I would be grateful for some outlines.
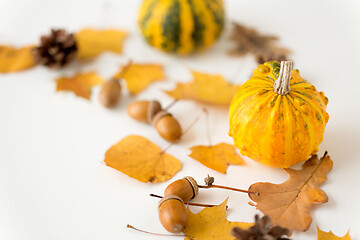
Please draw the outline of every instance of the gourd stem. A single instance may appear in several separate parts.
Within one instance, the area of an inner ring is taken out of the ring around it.
[[[292,67],[293,64],[292,61],[281,61],[281,64],[279,76],[275,83],[274,84],[274,92],[281,95],[285,95],[289,93],[290,91],[290,83]]]

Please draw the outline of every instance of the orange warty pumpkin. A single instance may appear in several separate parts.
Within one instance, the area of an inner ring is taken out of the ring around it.
[[[322,142],[326,124],[329,118],[326,108],[328,101],[323,92],[318,92],[315,87],[301,77],[298,70],[292,70],[292,62],[286,61],[279,63],[275,61],[271,61],[258,66],[253,75],[247,82],[242,85],[232,101],[229,112],[229,116],[230,128],[229,135],[233,137],[235,144],[239,149],[242,154],[267,166],[287,168],[300,162],[307,160],[309,156],[317,153],[319,144]]]

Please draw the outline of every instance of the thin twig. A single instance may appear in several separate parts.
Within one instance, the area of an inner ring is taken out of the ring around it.
[[[178,99],[174,99],[170,104],[166,106],[163,110],[167,110],[166,111],[168,110],[173,106],[180,100]]]
[[[183,132],[181,137],[185,135],[196,123],[199,119],[201,117],[197,117]],[[174,143],[170,143],[167,147],[163,149],[160,153],[161,154],[165,153],[166,151],[174,145]]]
[[[186,237],[186,235],[180,234],[167,234],[155,233],[143,230],[136,228],[129,224],[128,223],[126,227],[132,229],[143,233],[155,235],[160,236],[177,236]]]
[[[206,116],[206,127],[205,125],[206,129],[207,135],[209,146],[211,147],[212,145],[210,133],[210,129],[209,118],[209,113],[207,109],[205,108],[203,108],[203,110]]]
[[[218,205],[207,204],[195,203],[189,202],[185,202],[185,204],[193,206],[206,207],[213,207]],[[153,194],[150,194],[151,197],[163,198],[162,196]]]
[[[198,185],[199,188],[218,188],[230,190],[235,191],[251,194],[255,194],[255,195],[259,196],[259,193],[247,191],[248,190],[239,189],[225,186],[219,185],[212,185],[208,186],[204,185]]]
[[[183,132],[182,135],[183,136],[188,133],[191,128],[197,123],[200,118],[201,117],[197,117]]]

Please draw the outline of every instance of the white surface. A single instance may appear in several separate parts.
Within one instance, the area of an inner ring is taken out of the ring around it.
[[[148,193],[161,194],[170,181],[160,184],[143,184],[101,164],[106,150],[112,145],[129,134],[139,134],[148,138],[163,148],[168,145],[151,127],[135,122],[126,115],[126,105],[135,100],[158,98],[165,105],[173,101],[159,89],[170,89],[176,80],[185,81],[190,79],[189,69],[222,74],[233,82],[245,82],[256,65],[252,58],[230,58],[225,54],[229,46],[226,33],[216,46],[204,54],[189,58],[178,58],[160,53],[150,48],[143,42],[136,25],[136,14],[140,1],[98,1],[0,0],[0,43],[11,43],[19,46],[37,42],[40,35],[49,31],[50,27],[64,27],[72,32],[88,26],[100,28],[115,27],[128,30],[131,34],[126,42],[123,55],[104,54],[92,63],[75,66],[58,72],[39,67],[20,73],[0,75],[0,239],[9,240],[137,239],[161,239],[150,235],[146,235],[124,228],[128,223],[143,229],[165,233],[157,218],[157,199],[149,198]],[[330,199],[328,203],[312,209],[313,223],[307,233],[294,233],[293,238],[303,240],[316,239],[316,226],[343,236],[350,227],[353,239],[360,239],[360,173],[360,114],[358,60],[360,53],[360,2],[355,0],[336,1],[322,0],[315,1],[259,0],[227,0],[226,5],[229,20],[236,20],[265,32],[277,34],[281,39],[281,43],[294,51],[293,60],[303,76],[329,97],[328,111],[330,118],[320,152],[328,150],[334,161],[334,168],[323,187]],[[93,97],[90,102],[77,97],[68,92],[56,93],[54,78],[63,74],[71,74],[79,70],[94,70],[107,79],[130,58],[144,62],[159,62],[165,64],[169,81],[152,85],[149,89],[135,97],[130,97],[125,91],[118,108],[112,111],[102,108],[97,101],[98,88],[94,88]],[[264,167],[248,159],[246,166],[230,166],[226,175],[215,172],[188,157],[190,147],[197,144],[207,144],[202,106],[189,101],[181,101],[170,110],[185,128],[198,116],[203,117],[180,143],[167,151],[182,161],[183,169],[173,179],[191,175],[201,182],[206,174],[214,175],[217,183],[246,188],[254,182],[265,181],[280,183],[288,178],[283,171]],[[203,190],[196,201],[217,204],[230,195],[228,219],[236,221],[251,221],[257,211],[247,204],[249,200],[246,195],[218,190]],[[233,142],[227,135],[227,109],[207,106],[210,112],[213,142]]]

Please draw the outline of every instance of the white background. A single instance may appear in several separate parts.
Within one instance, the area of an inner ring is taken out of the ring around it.
[[[88,1],[63,0],[59,1],[39,0],[0,0],[0,43],[20,46],[37,42],[41,34],[49,32],[51,27],[63,27],[70,31],[76,31],[88,26],[98,28],[115,27],[129,31],[130,35],[125,44],[123,55],[105,53],[91,63],[74,65],[61,71],[49,70],[41,66],[19,73],[0,75],[0,239],[5,240],[142,239],[161,239],[126,229],[126,223],[151,231],[165,233],[157,218],[157,199],[149,198],[148,193],[160,194],[171,181],[159,184],[144,184],[101,164],[107,149],[125,136],[132,134],[143,135],[163,148],[169,144],[159,137],[153,128],[133,121],[126,114],[126,106],[134,100],[157,98],[165,105],[172,101],[160,89],[171,89],[176,81],[187,81],[191,78],[189,69],[221,74],[232,82],[243,83],[248,79],[256,64],[252,57],[242,58],[230,58],[226,53],[229,48],[228,33],[230,22],[236,20],[246,25],[255,27],[262,32],[279,35],[282,44],[293,50],[292,58],[303,77],[325,92],[329,99],[328,112],[330,117],[323,142],[320,146],[320,154],[328,150],[335,164],[327,182],[322,186],[329,196],[329,203],[312,208],[313,223],[307,233],[295,233],[292,238],[303,240],[316,238],[316,226],[343,236],[350,227],[353,239],[360,239],[360,138],[359,64],[360,48],[360,2],[353,0],[290,1],[286,0],[226,0],[228,23],[227,30],[218,43],[210,51],[193,57],[181,58],[160,53],[146,45],[142,39],[136,24],[136,15],[141,1],[110,0]],[[91,101],[84,100],[69,92],[56,92],[54,78],[66,74],[72,74],[79,70],[95,70],[105,78],[109,78],[130,59],[141,62],[157,62],[165,65],[168,81],[154,84],[144,92],[135,97],[129,96],[124,88],[121,104],[114,110],[104,109],[97,101],[98,87],[94,89]],[[172,147],[168,152],[182,161],[184,167],[173,179],[191,175],[201,182],[208,173],[216,177],[216,183],[244,188],[257,181],[283,182],[288,178],[283,171],[262,166],[246,158],[246,166],[230,166],[226,175],[221,174],[207,168],[189,157],[189,147],[200,144],[207,144],[204,115],[201,111],[202,105],[187,101],[180,101],[171,110],[185,129],[198,115],[200,120],[179,144]],[[228,219],[235,221],[252,221],[256,210],[247,204],[249,200],[246,194],[228,192],[220,190],[202,190],[196,202],[219,204],[229,195]],[[212,141],[233,143],[228,135],[227,108],[206,106],[210,113]]]

